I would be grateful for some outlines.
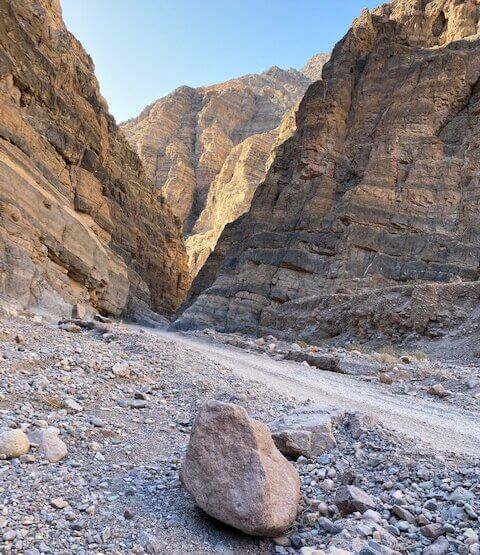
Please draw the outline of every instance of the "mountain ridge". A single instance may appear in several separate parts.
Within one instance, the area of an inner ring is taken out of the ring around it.
[[[246,211],[256,187],[267,171],[272,149],[276,147],[279,137],[287,138],[288,134],[282,120],[294,121],[287,116],[300,100],[311,80],[295,68],[286,70],[273,66],[259,74],[250,74],[212,85],[195,88],[185,85],[146,107],[139,116],[123,124],[122,128],[131,144],[141,157],[147,171],[165,195],[174,212],[182,222],[193,275],[197,272],[213,249],[224,226]],[[312,63],[323,64],[323,58]]]

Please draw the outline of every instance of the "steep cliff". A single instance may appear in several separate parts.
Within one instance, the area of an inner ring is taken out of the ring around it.
[[[205,327],[261,333],[274,330],[283,335],[317,340],[351,330],[367,334],[372,328],[390,334],[418,331],[432,333],[460,315],[455,296],[478,299],[480,248],[480,125],[480,67],[479,8],[475,0],[396,0],[370,12],[365,10],[335,49],[323,72],[323,79],[310,86],[297,111],[297,132],[281,146],[264,182],[257,188],[250,211],[225,230],[215,252],[192,288],[192,300],[203,291],[177,322],[176,327]],[[448,283],[462,280],[470,284],[457,285]]]
[[[288,136],[285,127],[280,127],[283,118],[300,100],[311,81],[310,77],[296,70],[284,70],[274,67],[261,74],[249,75],[223,83],[197,89],[182,87],[146,108],[139,117],[124,123],[122,127],[128,139],[143,161],[147,172],[162,190],[173,210],[183,223],[193,274],[197,272],[213,249],[225,225],[235,220],[248,209],[255,189],[265,176],[271,160],[271,153],[279,138],[284,139]],[[309,63],[311,72],[320,72],[326,58],[324,54]]]
[[[93,63],[80,44],[64,27],[58,0],[0,0],[0,296],[3,300],[27,309],[69,315],[73,303],[82,303],[103,313],[119,316],[149,313],[150,309],[167,314],[175,310],[188,289],[187,258],[178,223],[151,182],[144,176],[140,160],[128,145],[109,113],[95,77]]]

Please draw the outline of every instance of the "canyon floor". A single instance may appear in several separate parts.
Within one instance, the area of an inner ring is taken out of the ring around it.
[[[94,323],[88,328],[44,323],[33,317],[0,320],[0,417],[4,426],[20,427],[28,433],[49,426],[57,428],[68,449],[68,457],[56,464],[42,459],[34,443],[28,456],[0,461],[0,537],[3,553],[34,555],[39,553],[72,554],[110,553],[215,554],[312,553],[314,548],[330,553],[407,553],[431,555],[445,553],[479,554],[480,507],[480,435],[478,366],[473,362],[446,362],[433,357],[361,352],[353,348],[289,346],[270,337],[263,341],[213,332],[180,334],[113,323]],[[316,459],[300,458],[294,462],[301,476],[303,499],[295,527],[274,541],[247,537],[208,518],[194,504],[180,484],[178,473],[195,415],[203,402],[210,398],[242,404],[253,417],[266,422],[299,406],[325,404],[346,409],[346,417],[334,426],[337,446]],[[334,491],[344,483],[355,484],[374,498],[376,509],[362,515],[339,516],[333,503]],[[351,421],[359,413],[377,417],[379,423],[353,435]],[[315,357],[333,357],[340,362],[335,373],[315,367]],[[304,354],[311,364],[286,360],[289,352]],[[391,381],[381,383],[386,361]]]

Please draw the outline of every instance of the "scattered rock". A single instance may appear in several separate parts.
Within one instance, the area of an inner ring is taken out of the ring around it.
[[[276,445],[282,453],[296,457],[300,456],[311,457],[319,456],[336,445],[336,441],[333,434],[332,425],[342,417],[343,411],[332,407],[314,406],[296,410],[271,422],[269,426]]]
[[[215,518],[249,534],[263,536],[277,536],[294,522],[300,497],[299,477],[293,466],[282,456],[273,443],[268,427],[252,419],[242,407],[217,401],[208,401],[203,405],[196,419],[181,472],[182,483],[202,509]]]
[[[435,384],[429,388],[429,393],[432,395],[437,396],[442,398],[446,397],[450,394],[449,393],[444,387],[442,384]]]
[[[58,429],[51,427],[48,428],[40,430],[33,434],[35,443],[39,443],[39,448],[41,455],[45,457],[50,463],[56,463],[67,457],[68,451],[66,444],[60,439]]]
[[[19,429],[0,430],[0,455],[3,455],[8,458],[17,458],[28,453],[30,447],[30,443],[27,435]]]
[[[448,541],[445,537],[439,537],[433,544],[429,546],[424,549],[422,555],[444,555],[448,553],[450,548],[450,545]]]
[[[303,362],[307,362],[311,366],[316,367],[323,370],[340,373],[345,373],[340,366],[340,362],[338,357],[320,354],[313,354],[305,353],[302,351],[293,350],[288,352],[285,356],[286,360],[291,360],[302,363]]]
[[[72,323],[64,323],[59,325],[59,328],[67,332],[72,333],[80,333],[82,330],[82,328],[76,324]]]
[[[367,432],[375,427],[379,422],[377,417],[357,412],[350,416],[349,423],[351,434],[354,439],[358,439],[362,434]]]
[[[347,515],[357,511],[363,513],[369,509],[375,509],[376,505],[372,498],[367,493],[355,486],[342,486],[338,488],[335,497],[335,503],[342,514]]]

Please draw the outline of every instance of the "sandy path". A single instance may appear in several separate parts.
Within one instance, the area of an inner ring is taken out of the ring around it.
[[[249,353],[237,348],[212,342],[206,339],[170,332],[155,330],[154,333],[169,341],[183,344],[193,349],[228,368],[238,376],[259,381],[273,388],[278,392],[302,399],[310,398],[316,402],[334,405],[350,410],[356,410],[376,416],[387,426],[400,431],[413,438],[421,439],[438,451],[451,451],[476,456],[480,456],[480,414],[448,405],[439,401],[421,399],[409,396],[401,396],[390,394],[386,388],[377,383],[367,382],[354,377],[306,367],[290,361],[276,361],[266,355]]]

